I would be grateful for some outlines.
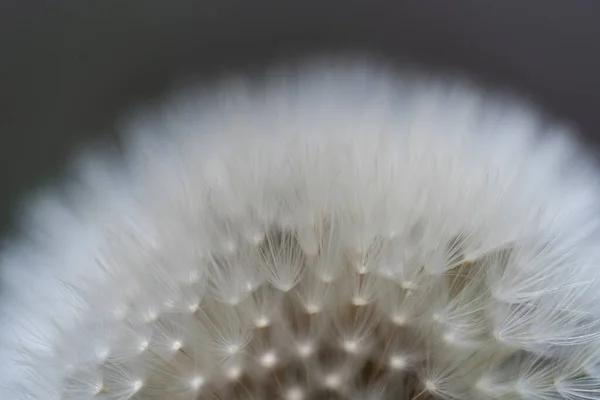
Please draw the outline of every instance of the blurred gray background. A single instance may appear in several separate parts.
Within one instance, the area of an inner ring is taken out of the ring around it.
[[[530,96],[555,114],[579,126],[585,140],[596,150],[600,142],[600,78],[600,2],[596,0],[456,0],[450,1],[396,0],[81,0],[1,0],[0,8],[0,184],[4,191],[0,199],[0,225],[5,229],[16,215],[18,201],[30,188],[57,175],[71,152],[88,138],[114,135],[113,124],[119,113],[138,101],[158,97],[172,82],[190,74],[206,76],[224,70],[265,65],[271,61],[327,50],[365,50],[389,58],[420,63],[426,66],[461,70],[496,84],[510,86]]]

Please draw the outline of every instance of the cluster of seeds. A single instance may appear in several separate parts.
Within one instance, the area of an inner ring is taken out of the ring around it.
[[[500,274],[523,256],[514,248],[498,249],[466,260],[462,246],[469,238],[459,236],[437,248],[423,249],[409,245],[410,238],[396,236],[393,232],[375,236],[366,247],[349,246],[331,223],[308,233],[277,228],[223,242],[217,251],[198,256],[187,277],[152,276],[159,290],[133,295],[131,304],[116,309],[114,319],[119,321],[95,348],[96,360],[73,366],[73,373],[64,381],[64,400],[99,399],[277,399],[288,400],[321,399],[561,399],[596,399],[600,382],[585,358],[591,355],[587,346],[573,347],[580,357],[576,362],[542,337],[527,337],[535,330],[528,330],[526,314],[541,313],[525,303],[515,305],[494,297],[486,283],[490,270]]]
[[[232,80],[207,96],[187,96],[132,121],[118,163],[104,154],[82,158],[65,194],[41,196],[24,226],[29,237],[3,251],[0,272],[0,397],[10,400],[233,400],[237,399],[462,400],[600,400],[600,351],[599,234],[597,169],[587,168],[562,128],[550,126],[525,107],[509,105],[469,86],[408,76],[403,80],[386,69],[326,65],[277,72],[257,89]]]

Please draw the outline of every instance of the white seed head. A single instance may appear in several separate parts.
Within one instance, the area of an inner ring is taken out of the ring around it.
[[[67,190],[41,193],[23,215],[23,236],[5,241],[0,258],[0,399],[55,400],[200,398],[205,399],[276,398],[295,400],[333,396],[340,399],[600,399],[600,269],[600,172],[570,130],[522,101],[498,95],[463,80],[422,76],[378,63],[328,61],[278,69],[257,81],[227,80],[210,89],[191,89],[169,99],[165,105],[135,115],[123,125],[123,150],[120,161],[93,148],[77,158]]]

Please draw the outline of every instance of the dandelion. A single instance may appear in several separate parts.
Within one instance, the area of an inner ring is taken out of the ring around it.
[[[567,129],[520,100],[489,92],[463,80],[428,77],[375,63],[331,60],[278,69],[258,81],[227,79],[209,90],[189,90],[126,121],[123,153],[116,157],[96,150],[83,154],[74,165],[75,177],[60,190],[42,193],[32,201],[22,223],[23,237],[6,241],[1,260],[0,321],[0,398],[9,400],[248,399],[308,400],[321,398],[379,400],[476,399],[600,399],[600,252],[598,172]]]

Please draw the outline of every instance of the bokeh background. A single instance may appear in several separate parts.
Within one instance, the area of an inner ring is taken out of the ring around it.
[[[325,51],[367,51],[386,58],[420,64],[429,68],[453,69],[471,74],[496,85],[513,88],[535,100],[552,113],[578,126],[591,149],[600,149],[600,1],[596,0],[361,0],[1,0],[0,5],[0,135],[0,228],[7,230],[18,214],[19,200],[42,182],[49,182],[61,173],[70,153],[91,138],[115,136],[114,124],[120,113],[139,102],[158,98],[171,84],[188,76],[209,77],[221,71],[266,66],[269,62]]]

